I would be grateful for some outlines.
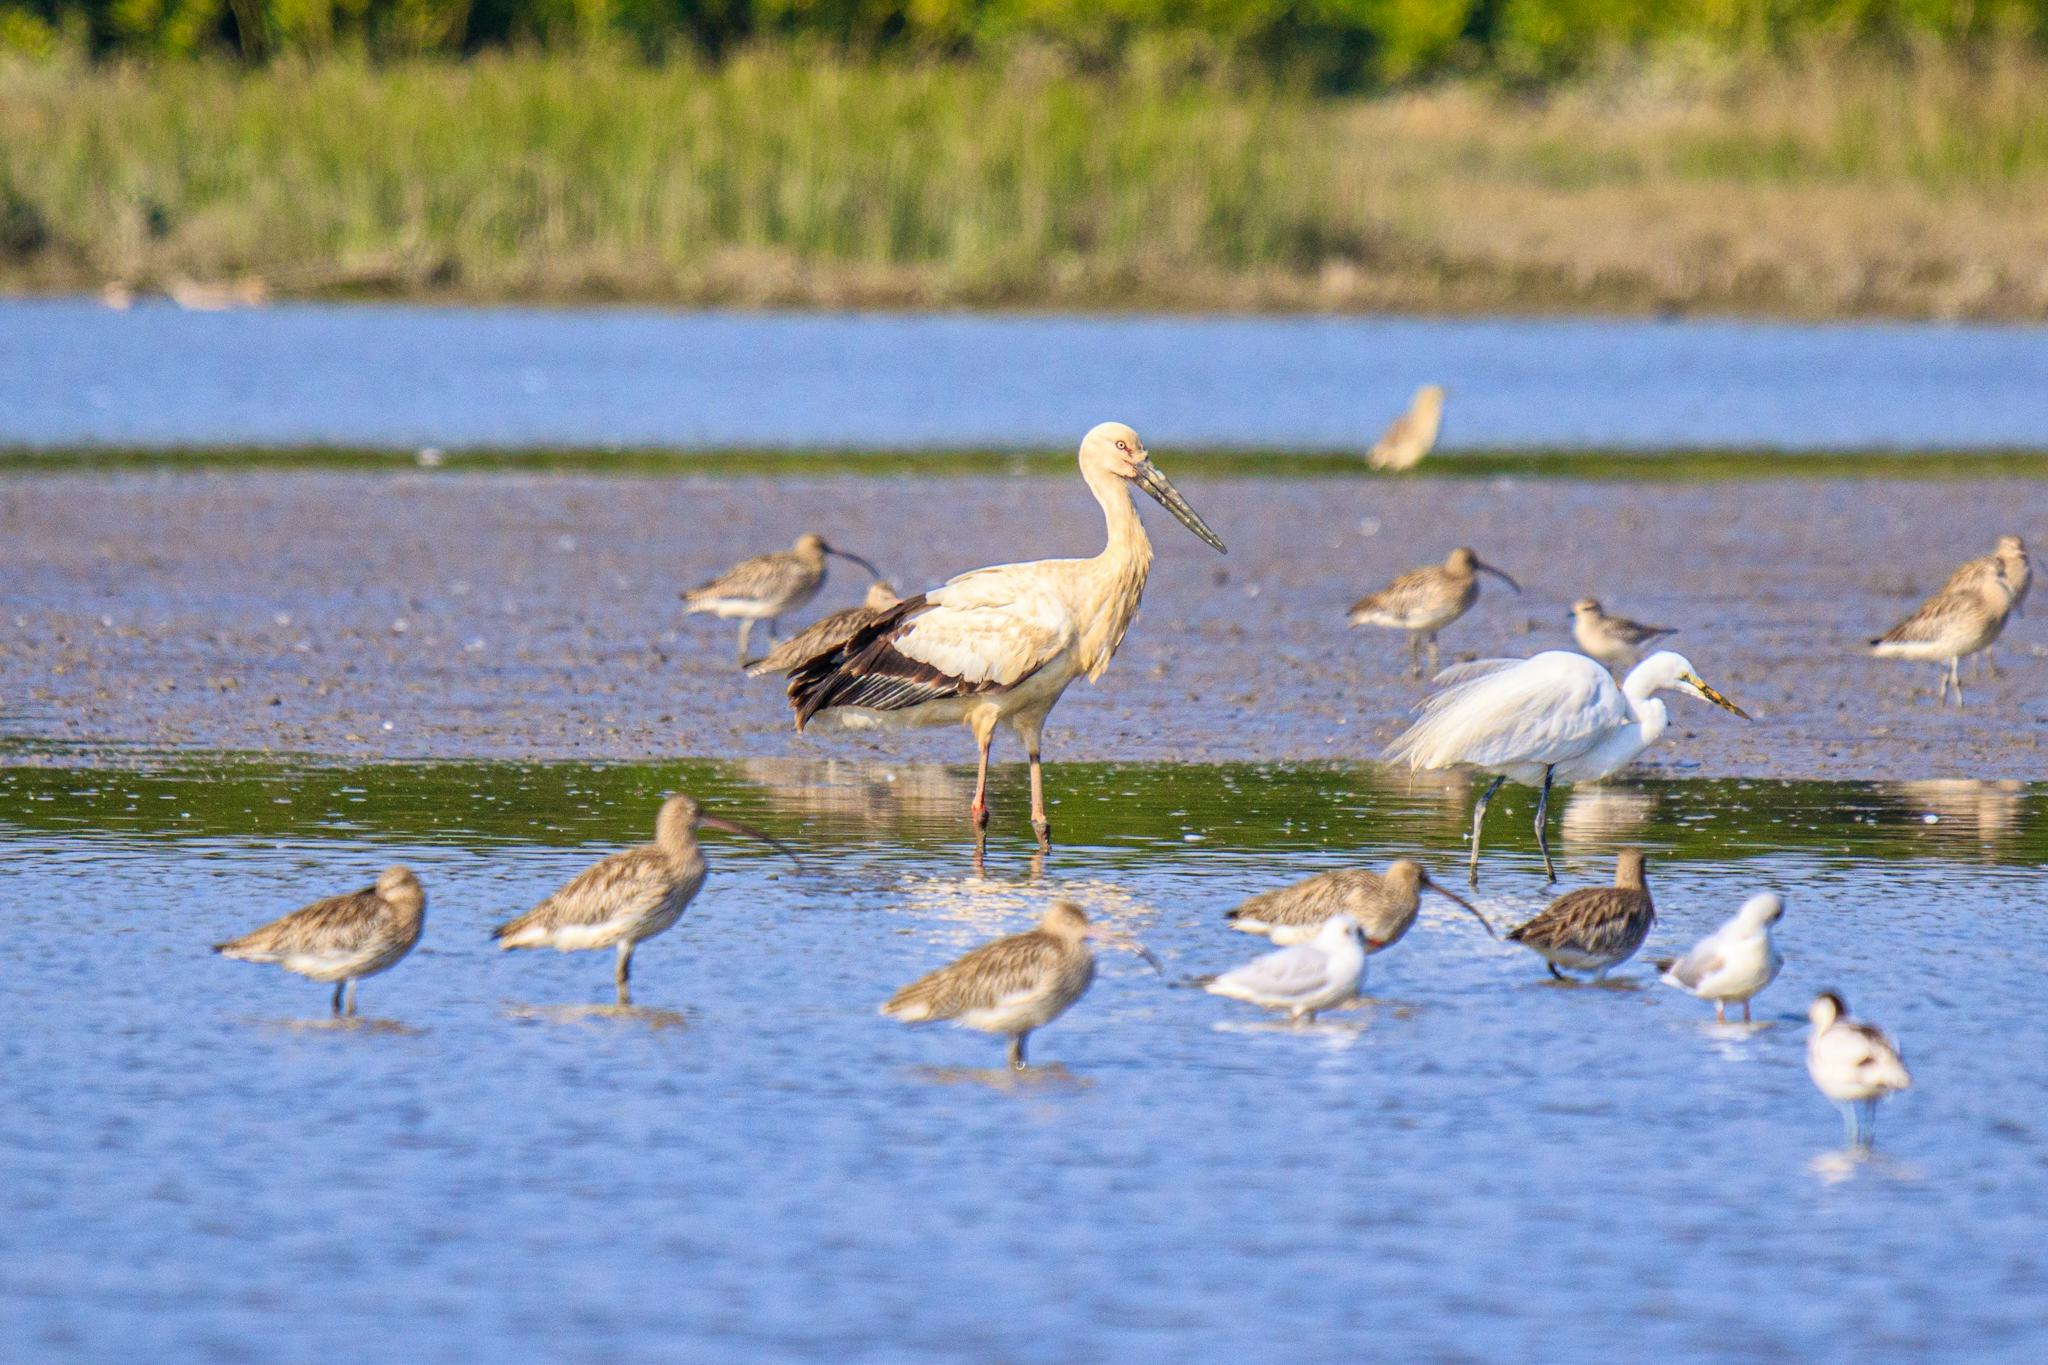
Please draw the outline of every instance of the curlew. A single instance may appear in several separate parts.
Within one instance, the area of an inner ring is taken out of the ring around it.
[[[352,893],[319,900],[235,939],[215,945],[214,952],[239,960],[280,965],[286,970],[318,982],[336,984],[331,1008],[336,1016],[355,1016],[357,982],[389,969],[406,956],[418,941],[424,924],[425,896],[419,881],[406,866],[394,866],[385,870],[371,887]]]
[[[1440,385],[1423,385],[1416,391],[1409,408],[1389,425],[1369,452],[1369,463],[1372,468],[1384,470],[1407,470],[1417,465],[1431,452],[1438,438],[1446,392]]]
[[[1574,638],[1582,651],[1619,672],[1627,670],[1637,662],[1644,646],[1661,637],[1677,633],[1675,628],[1648,625],[1623,617],[1607,614],[1597,598],[1585,597],[1573,603],[1571,620]]]
[[[797,634],[778,644],[762,658],[742,665],[749,676],[783,673],[808,659],[843,644],[860,630],[874,623],[882,614],[901,600],[888,583],[878,580],[871,584],[861,605],[828,614]]]
[[[1978,585],[1985,581],[2001,581],[2010,601],[2009,616],[2023,614],[2023,606],[2031,586],[2031,563],[2023,539],[2017,535],[2005,535],[2000,537],[1992,554],[1968,561],[1957,569],[1941,587],[1944,592]],[[1982,670],[1990,676],[1997,677],[1997,671],[1993,658],[1995,641],[1977,654]]]
[[[1041,771],[1041,736],[1048,713],[1075,678],[1100,679],[1138,610],[1153,554],[1129,489],[1135,484],[1220,553],[1224,546],[1154,463],[1135,430],[1116,422],[1093,427],[1079,446],[1079,470],[1106,517],[1107,544],[1094,558],[1041,560],[975,570],[901,602],[845,642],[792,668],[788,692],[799,732],[814,720],[852,729],[964,724],[977,742],[980,767],[970,816],[978,837],[988,824],[987,779],[992,742],[998,725],[1008,725],[1024,744],[1030,771],[1032,824],[1041,848],[1051,845]]]
[[[760,555],[744,560],[704,584],[678,595],[687,605],[687,614],[710,613],[722,619],[740,619],[737,656],[743,666],[747,661],[747,645],[753,622],[765,619],[772,641],[779,616],[804,606],[814,597],[826,577],[826,556],[834,556],[859,565],[878,580],[881,573],[865,559],[832,546],[814,532],[799,537],[791,550]]]
[[[1288,1013],[1295,1022],[1312,1022],[1317,1013],[1356,998],[1367,973],[1368,945],[1360,924],[1347,913],[1329,916],[1312,938],[1269,952],[1206,983],[1207,992]]]
[[[1633,955],[1641,946],[1655,920],[1654,904],[1645,877],[1645,857],[1639,849],[1625,848],[1618,853],[1614,884],[1609,887],[1576,889],[1555,899],[1543,912],[1508,934],[1508,939],[1532,949],[1544,958],[1552,976],[1564,981],[1567,971],[1593,973],[1596,980]]]
[[[664,801],[657,816],[655,842],[607,855],[527,912],[494,928],[493,936],[504,949],[552,948],[564,952],[615,948],[617,1004],[630,1005],[630,963],[636,945],[673,927],[700,889],[708,868],[696,836],[698,828],[710,828],[762,840],[795,860],[788,848],[770,835],[736,822],[705,814],[699,802],[687,796],[673,794]]]
[[[1314,876],[1287,887],[1255,895],[1227,913],[1226,919],[1231,929],[1264,935],[1277,945],[1290,945],[1312,939],[1333,915],[1348,914],[1361,926],[1369,952],[1377,953],[1393,946],[1407,933],[1417,917],[1422,891],[1432,891],[1469,911],[1492,936],[1495,931],[1473,904],[1433,881],[1417,861],[1405,857],[1391,862],[1383,875],[1363,869],[1341,869]]]
[[[1874,1137],[1874,1120],[1877,1101],[1910,1087],[1911,1079],[1897,1046],[1879,1027],[1850,1018],[1845,1000],[1833,991],[1818,993],[1809,1010],[1810,1028],[1807,1045],[1807,1064],[1810,1077],[1823,1095],[1843,1111],[1848,1141],[1856,1148],[1868,1149]]]
[[[1960,660],[1987,648],[1997,640],[2016,601],[2001,564],[1988,572],[1963,575],[1961,586],[1942,588],[1926,599],[1912,615],[1868,643],[1873,655],[1882,658],[1896,658],[1942,665],[1937,705],[1944,704],[1952,689],[1958,710],[1964,706],[1959,670]]]
[[[1478,572],[1493,574],[1519,593],[1519,584],[1503,571],[1479,560],[1471,548],[1462,546],[1453,550],[1442,564],[1412,570],[1394,579],[1388,586],[1357,601],[1350,610],[1349,621],[1352,626],[1372,625],[1408,631],[1411,676],[1422,677],[1421,648],[1426,642],[1433,673],[1439,662],[1437,633],[1466,613],[1478,598]]]
[[[1015,1070],[1025,1070],[1027,1037],[1059,1017],[1086,993],[1095,975],[1095,959],[1088,940],[1120,944],[1153,959],[1133,939],[1090,923],[1082,909],[1070,901],[1057,901],[1046,911],[1035,929],[991,941],[900,989],[880,1008],[882,1014],[910,1023],[950,1021],[958,1026],[1008,1036],[1008,1063]]]
[[[1719,930],[1699,942],[1680,958],[1658,960],[1655,964],[1664,983],[1714,1004],[1717,1023],[1726,1023],[1726,1006],[1738,1002],[1742,1004],[1744,1023],[1751,1022],[1751,1000],[1776,978],[1784,962],[1773,941],[1771,927],[1784,916],[1783,900],[1775,893],[1764,892],[1751,896]]]
[[[1557,880],[1547,841],[1547,806],[1552,785],[1596,781],[1624,767],[1664,734],[1669,722],[1666,704],[1654,694],[1667,688],[1708,701],[1747,720],[1747,713],[1705,683],[1685,657],[1669,650],[1656,652],[1637,665],[1620,685],[1597,661],[1569,651],[1547,651],[1526,659],[1485,660],[1447,670],[1436,679],[1445,687],[1422,703],[1422,717],[1390,746],[1386,756],[1420,770],[1468,765],[1495,775],[1474,806],[1469,877],[1477,885],[1481,827],[1489,803],[1505,780],[1540,788],[1534,826],[1549,881]]]

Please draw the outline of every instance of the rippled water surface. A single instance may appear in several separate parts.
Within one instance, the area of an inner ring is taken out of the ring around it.
[[[1450,387],[1445,445],[1862,447],[2039,445],[2048,440],[2048,329],[1935,325],[1464,319],[687,314],[624,309],[538,310],[309,305],[215,314],[186,313],[160,302],[117,313],[85,300],[0,301],[0,443],[682,446],[1066,446],[1105,416],[1133,422],[1161,449],[1190,444],[1359,448],[1371,442],[1422,381]]]
[[[0,902],[9,930],[0,999],[1,1356],[118,1359],[991,1359],[1702,1356],[2039,1357],[2048,1197],[2038,996],[2045,789],[2011,784],[1650,783],[1571,791],[1561,817],[1567,885],[1605,878],[1620,843],[1647,847],[1661,915],[1649,952],[1684,946],[1761,885],[1785,892],[1787,970],[1746,1029],[1653,982],[1639,961],[1608,989],[1548,985],[1538,961],[1441,902],[1372,969],[1370,1003],[1295,1031],[1110,955],[1091,994],[1033,1044],[1043,1075],[1002,1074],[998,1039],[907,1028],[874,1013],[890,989],[983,938],[1024,927],[1055,891],[1145,938],[1177,977],[1222,969],[1258,946],[1218,922],[1242,895],[1324,868],[1421,850],[1448,877],[1469,788],[1397,785],[1357,767],[1065,767],[1054,776],[1061,847],[1034,868],[1008,772],[983,874],[957,836],[971,775],[949,769],[765,761],[731,765],[309,768],[201,762],[127,770],[0,769]],[[600,956],[498,954],[486,933],[608,847],[644,838],[658,793],[677,786],[786,836],[805,854],[799,871],[757,846],[711,835],[711,882],[679,926],[638,955],[634,1014],[605,1012],[610,964]],[[207,955],[205,945],[402,859],[422,874],[431,900],[422,949],[362,990],[362,1023],[328,1027],[323,986]],[[1828,985],[1901,1037],[1918,1085],[1882,1113],[1877,1156],[1853,1162],[1802,1068],[1803,1001]],[[1523,797],[1499,801],[1481,908],[1505,926],[1543,904]]]

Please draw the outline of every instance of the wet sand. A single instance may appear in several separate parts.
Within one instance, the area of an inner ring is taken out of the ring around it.
[[[886,754],[964,762],[972,749],[955,731],[868,739],[793,735],[777,681],[745,679],[732,668],[734,624],[683,616],[676,594],[744,555],[784,546],[808,528],[876,561],[905,590],[981,564],[1098,550],[1100,516],[1076,478],[630,478],[496,474],[144,473],[29,476],[0,482],[0,735],[32,751],[103,758],[110,747],[236,749],[350,757],[607,758]],[[1902,616],[1962,558],[1987,551],[2000,531],[2032,535],[2048,518],[2048,482],[1779,481],[1697,485],[1539,480],[1364,482],[1233,479],[1182,484],[1232,550],[1219,558],[1147,503],[1158,556],[1143,613],[1101,685],[1072,688],[1047,731],[1048,760],[1364,759],[1379,754],[1423,689],[1408,677],[1402,636],[1345,627],[1347,605],[1394,574],[1469,542],[1524,583],[1520,598],[1489,579],[1478,606],[1443,635],[1445,661],[1569,646],[1568,603],[1590,592],[1621,613],[1682,628],[1676,642],[1706,677],[1757,716],[1754,726],[1684,698],[1674,700],[1675,730],[1641,765],[1674,774],[1831,778],[2040,777],[2048,719],[2048,638],[2031,619],[2015,619],[2000,650],[2002,677],[1968,684],[1968,710],[1936,710],[1933,667],[1867,659],[1861,644]],[[865,584],[841,565],[803,619],[855,600]]]

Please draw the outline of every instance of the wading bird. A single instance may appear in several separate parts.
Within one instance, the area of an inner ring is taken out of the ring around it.
[[[1433,672],[1439,661],[1437,632],[1465,614],[1478,598],[1477,572],[1491,573],[1519,593],[1519,584],[1502,570],[1480,561],[1471,547],[1455,548],[1441,565],[1420,568],[1400,575],[1384,588],[1357,601],[1350,610],[1349,621],[1352,626],[1373,625],[1408,631],[1411,676],[1422,677],[1421,648],[1426,642]]]
[[[1042,789],[1041,736],[1047,713],[1077,676],[1097,680],[1108,666],[1137,611],[1153,554],[1128,488],[1135,483],[1210,547],[1223,552],[1223,544],[1154,464],[1135,430],[1118,422],[1092,428],[1079,447],[1079,469],[1107,519],[1107,547],[1094,558],[1041,560],[976,570],[900,603],[844,643],[792,668],[788,692],[799,732],[814,720],[852,729],[965,724],[979,749],[979,774],[970,816],[978,836],[988,823],[986,792],[991,744],[998,724],[1007,724],[1024,743],[1030,767],[1033,827],[1043,848],[1051,842]]]
[[[1408,409],[1388,426],[1369,453],[1369,463],[1372,468],[1386,470],[1407,470],[1417,465],[1431,452],[1438,438],[1445,398],[1445,389],[1432,383],[1417,390]]]
[[[1571,616],[1574,638],[1584,653],[1617,670],[1624,670],[1635,665],[1643,647],[1655,639],[1676,633],[1675,628],[1646,625],[1626,618],[1607,614],[1598,599],[1586,597],[1574,602]]]
[[[1725,1023],[1728,1004],[1741,1002],[1744,1022],[1751,1022],[1751,1000],[1774,980],[1784,963],[1773,941],[1770,928],[1784,916],[1783,902],[1776,893],[1764,892],[1750,897],[1729,921],[1678,959],[1664,959],[1654,962],[1664,983],[1714,1004],[1717,1023]]]
[[[1035,929],[989,942],[902,988],[881,1007],[881,1014],[910,1023],[953,1021],[957,1026],[1009,1036],[1008,1063],[1015,1070],[1027,1069],[1026,1044],[1029,1035],[1059,1017],[1087,991],[1095,974],[1095,960],[1088,939],[1130,948],[1158,966],[1152,955],[1128,936],[1092,924],[1074,902],[1057,901],[1046,912]]]
[[[2023,606],[2031,585],[2031,563],[2022,538],[2017,535],[2000,536],[1993,554],[1968,561],[1957,569],[1943,585],[1942,592],[1953,591],[2000,579],[2010,599],[2008,616],[2023,614]],[[1977,654],[1983,671],[1994,678],[1998,673],[1993,658],[1995,641]]]
[[[700,804],[689,796],[673,795],[664,800],[657,817],[655,842],[607,855],[526,913],[495,927],[492,935],[504,949],[552,948],[563,952],[616,948],[615,979],[618,1005],[630,1005],[630,963],[636,945],[671,928],[702,886],[708,867],[695,833],[701,827],[743,835],[768,843],[795,861],[795,856],[783,843],[756,829],[704,813]]]
[[[1356,998],[1367,973],[1368,946],[1362,928],[1350,915],[1339,913],[1326,920],[1311,939],[1269,952],[1208,982],[1204,988],[1210,993],[1289,1013],[1294,1022],[1312,1021],[1317,1013]]]
[[[745,665],[750,629],[755,620],[767,620],[770,639],[774,638],[777,618],[808,603],[824,582],[827,556],[839,557],[861,566],[876,580],[882,576],[866,559],[833,547],[814,532],[800,536],[791,550],[760,555],[740,562],[703,585],[678,594],[687,605],[687,615],[708,612],[722,619],[739,618],[737,657]]]
[[[1583,654],[1549,650],[1527,659],[1484,660],[1446,670],[1436,680],[1445,687],[1422,703],[1422,717],[1388,749],[1387,756],[1418,770],[1468,765],[1495,775],[1474,806],[1469,879],[1476,886],[1481,829],[1488,804],[1506,780],[1540,789],[1534,824],[1549,881],[1557,880],[1547,843],[1547,802],[1552,785],[1596,781],[1624,767],[1664,733],[1668,724],[1667,707],[1654,693],[1667,688],[1708,701],[1747,720],[1747,713],[1705,683],[1685,657],[1669,650],[1655,653],[1636,666],[1619,687],[1604,667]]]
[[[1566,971],[1591,972],[1596,980],[1633,955],[1641,946],[1655,921],[1654,903],[1646,883],[1644,854],[1636,848],[1620,850],[1612,887],[1578,889],[1557,898],[1544,911],[1506,936],[1542,955],[1552,975],[1564,981]]]
[[[742,665],[750,677],[783,672],[819,654],[842,645],[860,630],[874,623],[883,613],[901,600],[888,583],[878,580],[871,584],[861,605],[831,613],[776,646],[762,658]]]
[[[1311,940],[1333,915],[1348,914],[1362,927],[1369,952],[1377,953],[1391,947],[1404,936],[1416,919],[1422,890],[1432,891],[1469,911],[1493,937],[1494,929],[1471,903],[1433,881],[1418,862],[1405,858],[1391,862],[1383,876],[1364,869],[1341,869],[1314,876],[1293,885],[1255,895],[1225,915],[1232,929],[1264,935],[1280,946]]]
[[[1939,590],[1923,602],[1916,612],[1868,644],[1874,656],[1942,664],[1937,705],[1942,705],[1952,689],[1959,710],[1964,704],[1959,672],[1960,660],[1991,646],[2002,632],[2015,600],[2001,568],[1966,578],[1963,586]]]
[[[1874,1137],[1874,1121],[1877,1102],[1890,1094],[1910,1088],[1911,1079],[1896,1045],[1879,1027],[1850,1018],[1845,1000],[1832,991],[1818,993],[1809,1010],[1810,1028],[1807,1045],[1807,1064],[1810,1076],[1821,1093],[1843,1111],[1849,1143],[1854,1147],[1868,1149]]]
[[[403,865],[386,869],[371,888],[317,901],[238,938],[214,946],[214,952],[239,960],[275,964],[314,981],[336,983],[332,1006],[334,1015],[355,1015],[357,981],[389,969],[409,953],[419,939],[424,924],[425,896],[417,877]]]

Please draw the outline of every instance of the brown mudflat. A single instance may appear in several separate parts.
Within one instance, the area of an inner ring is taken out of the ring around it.
[[[747,679],[732,666],[729,625],[682,616],[675,593],[746,554],[812,527],[860,546],[906,591],[980,565],[1100,549],[1099,514],[1074,478],[687,478],[266,472],[67,474],[0,480],[0,735],[42,743],[273,750],[336,756],[545,759],[874,753],[867,740],[795,737],[776,679]],[[1185,490],[1231,547],[1221,560],[1162,516],[1146,515],[1159,554],[1141,616],[1100,687],[1076,684],[1047,735],[1049,760],[1360,759],[1377,755],[1420,695],[1399,642],[1346,629],[1347,604],[1397,571],[1473,541],[1516,568],[1526,595],[1492,594],[1443,633],[1444,660],[1571,647],[1570,603],[1603,594],[1680,632],[1667,643],[1758,718],[1755,725],[1676,699],[1674,733],[1645,757],[1644,770],[1718,777],[2037,777],[2048,723],[2048,628],[2016,617],[1999,648],[2003,677],[1967,684],[1968,710],[1936,711],[1932,668],[1867,658],[1861,645],[2003,532],[2048,526],[2048,483],[1851,480],[1707,484],[1421,479],[1399,481],[1186,479]],[[943,732],[886,737],[879,752],[952,762],[960,737]],[[836,565],[812,613],[859,601],[866,579]]]

